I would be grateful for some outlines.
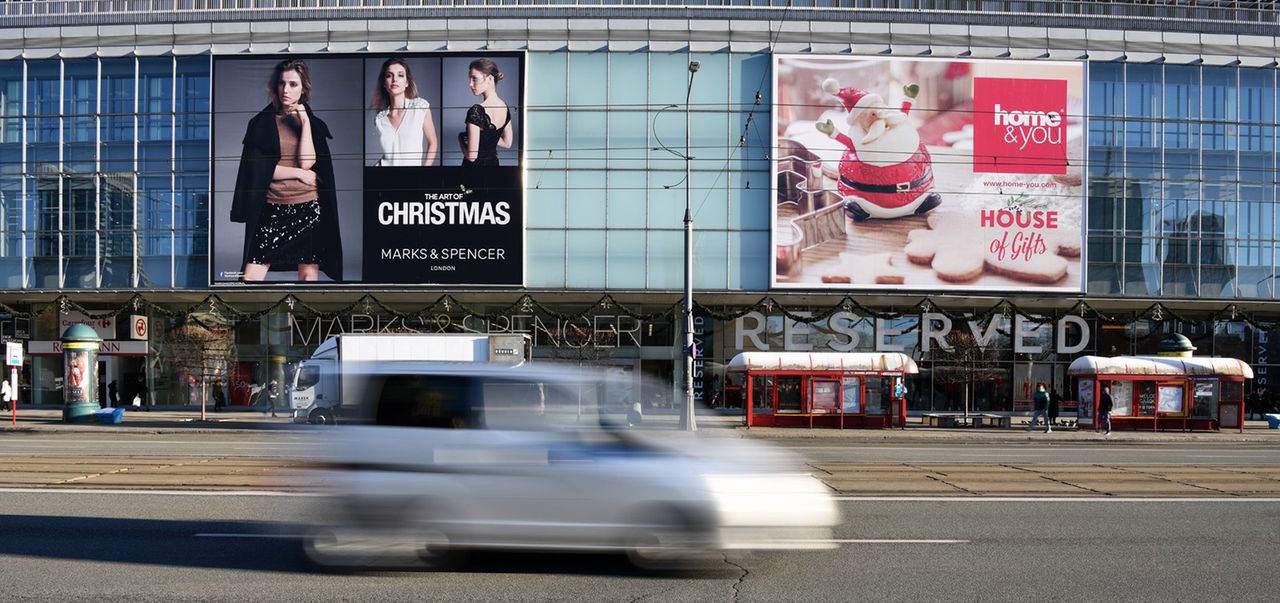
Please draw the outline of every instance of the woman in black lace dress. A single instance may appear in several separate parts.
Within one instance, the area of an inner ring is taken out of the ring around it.
[[[469,84],[473,95],[482,97],[482,102],[471,106],[466,115],[466,130],[458,135],[464,153],[463,166],[499,166],[497,148],[511,149],[514,137],[509,106],[497,95],[496,84],[504,78],[495,62],[484,57],[471,62],[469,66]]]

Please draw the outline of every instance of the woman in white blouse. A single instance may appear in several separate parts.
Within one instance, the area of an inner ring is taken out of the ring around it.
[[[376,112],[375,123],[382,154],[375,166],[434,166],[437,150],[437,139],[429,102],[419,97],[408,64],[401,58],[391,58],[383,63],[378,82],[373,95],[373,108]],[[425,154],[423,148],[424,138],[427,144]]]

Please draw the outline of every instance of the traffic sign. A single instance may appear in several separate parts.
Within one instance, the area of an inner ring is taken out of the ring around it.
[[[146,316],[132,315],[130,318],[130,327],[131,339],[140,340],[148,340],[148,319]]]

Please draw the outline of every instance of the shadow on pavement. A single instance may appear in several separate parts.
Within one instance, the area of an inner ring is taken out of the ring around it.
[[[304,530],[303,525],[279,522],[174,520],[152,519],[68,517],[39,515],[0,515],[0,555],[132,564],[143,566],[162,566],[297,573],[328,573],[309,562],[302,552],[298,535]],[[722,579],[736,576],[740,571],[721,562],[704,561],[679,570],[641,570],[630,565],[622,555],[473,552],[447,571],[464,573],[531,574],[564,574],[586,576],[675,577],[693,579]],[[414,573],[371,570],[357,573]]]

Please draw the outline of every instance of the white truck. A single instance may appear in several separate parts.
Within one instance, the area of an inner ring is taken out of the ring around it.
[[[299,363],[288,386],[288,399],[293,421],[317,424],[330,424],[336,421],[344,405],[351,407],[360,402],[343,382],[344,367],[354,363],[441,362],[492,363],[514,366],[522,364],[530,358],[531,348],[530,337],[521,334],[346,333],[334,336],[322,342],[311,357]]]

